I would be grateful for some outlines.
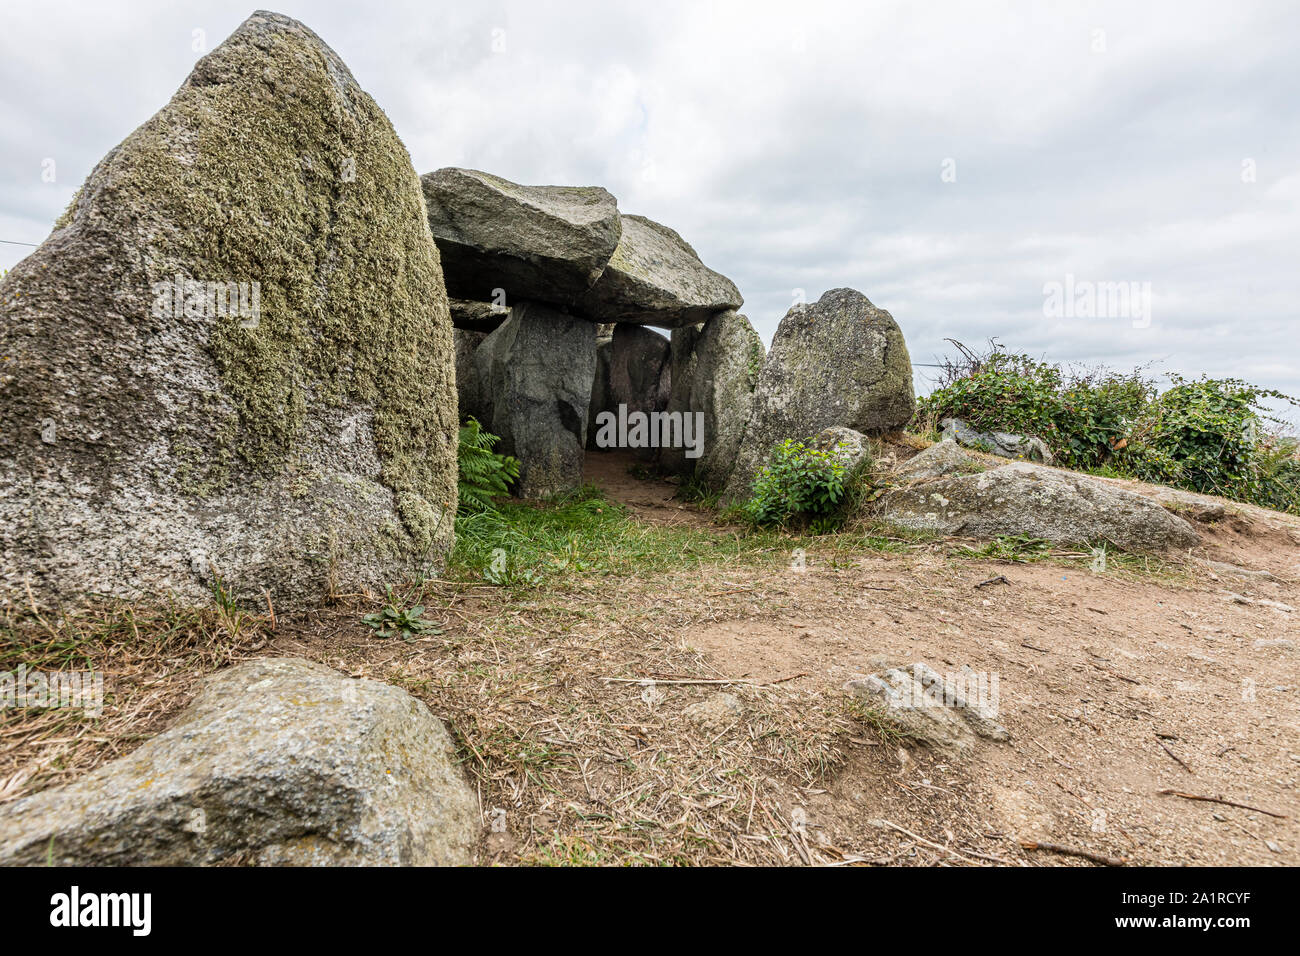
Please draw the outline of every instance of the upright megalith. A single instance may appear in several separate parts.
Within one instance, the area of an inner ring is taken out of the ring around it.
[[[724,487],[734,466],[751,411],[754,392],[765,357],[762,341],[746,317],[731,310],[714,316],[701,326],[673,329],[672,337],[671,386],[668,411],[703,414],[703,445],[700,457],[693,461],[679,448],[661,449],[660,463],[668,470],[684,474],[691,473],[706,486],[719,489]]]
[[[521,471],[512,491],[521,498],[543,498],[581,486],[588,412],[596,366],[596,325],[540,303],[516,303],[507,321],[484,339],[473,354],[479,402],[488,418],[489,429],[502,439],[496,451],[518,458]]]
[[[851,289],[837,289],[826,292],[816,303],[795,305],[781,321],[756,385],[752,409],[734,469],[727,485],[726,498],[734,500],[746,498],[754,477],[776,445],[784,439],[808,439],[826,427],[841,426],[869,434],[900,428],[909,421],[916,407],[910,359],[901,330],[889,313],[874,306],[863,294]]]
[[[40,600],[72,601],[90,594],[206,600],[215,586],[240,599],[290,608],[338,591],[370,590],[437,563],[450,545],[456,504],[456,398],[449,308],[417,174],[387,118],[325,42],[293,19],[259,10],[196,66],[173,100],[100,161],[48,240],[0,282],[0,590],[4,598],[23,596],[29,584]]]

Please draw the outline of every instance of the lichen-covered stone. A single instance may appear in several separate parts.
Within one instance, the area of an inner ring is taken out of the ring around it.
[[[700,324],[719,311],[739,308],[743,300],[736,286],[727,278],[704,266],[695,250],[674,230],[641,216],[622,215],[622,236],[596,284],[578,301],[578,309],[596,321],[655,325],[665,329]]]
[[[863,701],[865,706],[889,721],[904,735],[956,756],[967,755],[973,748],[978,737],[1001,743],[1010,741],[1010,733],[997,720],[996,696],[986,677],[982,680],[975,674],[945,677],[921,662],[915,662],[910,669],[894,668],[847,683],[846,689]]]
[[[1036,462],[1050,465],[1054,463],[1054,456],[1044,441],[1036,436],[1024,436],[1000,431],[981,432],[971,427],[962,419],[949,417],[940,422],[942,439],[1002,457]]]
[[[596,282],[619,242],[622,226],[614,197],[601,187],[523,186],[478,170],[446,168],[422,176],[430,227],[441,254],[448,294],[458,298],[493,301],[501,289],[507,304],[526,300],[569,306]]]
[[[459,771],[449,734],[423,703],[396,687],[373,680],[351,680],[323,665],[296,659],[261,659],[233,667],[209,678],[191,706],[164,732],[79,780],[0,806],[0,866],[191,865],[218,863],[233,857],[271,865],[461,865],[469,863],[478,828],[476,799]]]
[[[1127,551],[1150,552],[1196,547],[1200,537],[1190,524],[1152,500],[1094,477],[1025,462],[1015,462],[983,472],[921,481],[887,493],[873,506],[885,520],[908,529],[979,538],[1018,534],[1069,545],[1108,543]]]
[[[456,502],[456,405],[451,329],[436,248],[429,235],[417,176],[389,121],[330,48],[302,24],[277,14],[258,11],[197,65],[171,101],[100,161],[50,238],[0,282],[0,592],[22,598],[28,578],[39,599],[71,601],[91,592],[134,598],[171,593],[188,602],[206,599],[216,579],[235,598],[292,609],[337,590],[372,589],[436,562],[450,545]],[[226,283],[243,283],[245,315],[220,309]]]
[[[698,460],[687,459],[681,449],[663,449],[659,463],[669,471],[693,475],[708,487],[719,489],[724,487],[734,465],[751,411],[753,396],[765,355],[762,341],[745,316],[731,310],[716,314],[701,326],[688,326],[672,330],[671,386],[668,407],[669,412],[704,412],[703,452]]]
[[[942,441],[934,444],[894,468],[894,476],[901,481],[916,481],[939,477],[955,473],[971,473],[985,470],[986,465],[967,453],[954,441]]]
[[[752,481],[776,445],[785,439],[806,440],[822,429],[837,424],[869,435],[902,427],[913,415],[915,405],[910,358],[900,328],[889,313],[874,306],[863,294],[851,289],[837,289],[826,292],[816,304],[794,306],[780,322],[756,387],[751,414],[735,468],[728,483],[725,496],[732,501],[748,498]]]
[[[588,448],[596,448],[597,416],[603,411],[617,415],[620,403],[625,406],[628,413],[637,412],[650,413],[664,411],[668,403],[671,371],[669,339],[654,330],[634,325],[617,324],[607,341],[598,341],[596,371],[588,420]],[[658,449],[637,449],[639,457],[652,458],[658,453]]]
[[[513,491],[521,498],[540,499],[581,487],[588,414],[596,363],[595,324],[538,303],[517,303],[512,307],[510,318],[480,344],[473,354],[480,398],[485,413],[490,412],[490,431],[502,438],[495,451],[517,457],[521,470]]]
[[[844,465],[847,476],[855,475],[870,467],[872,458],[872,451],[867,437],[858,431],[840,426],[832,426],[819,431],[812,439],[810,446],[818,450],[835,454]]]

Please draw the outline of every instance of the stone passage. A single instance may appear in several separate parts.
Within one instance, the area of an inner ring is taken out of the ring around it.
[[[701,412],[704,416],[703,454],[715,472],[721,460],[714,448],[734,449],[736,421],[748,415],[730,407],[736,390],[752,391],[755,346],[761,364],[761,346],[746,319],[733,311],[743,302],[734,283],[705,266],[677,232],[643,217],[619,214],[614,197],[599,187],[523,186],[477,170],[443,169],[421,177],[431,230],[442,256],[455,331],[460,417],[473,416],[504,439],[499,449],[520,458],[521,474],[515,493],[538,498],[580,486],[584,448],[602,448],[596,418],[603,412],[657,416]],[[673,393],[673,375],[685,360],[667,337],[652,326],[708,341],[690,354],[686,389]],[[681,448],[661,448],[656,440],[636,449],[639,458],[685,472],[695,467],[695,459],[684,459]],[[702,331],[721,315],[730,317],[708,337]],[[717,385],[703,377],[716,368],[724,370]],[[732,346],[740,351],[734,363],[721,354]],[[668,427],[668,441],[683,433]]]

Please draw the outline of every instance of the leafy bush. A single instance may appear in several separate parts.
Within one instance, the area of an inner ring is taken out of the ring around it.
[[[827,530],[835,525],[847,492],[846,466],[843,457],[835,451],[823,451],[810,447],[802,441],[785,440],[773,452],[768,463],[754,479],[750,500],[743,506],[744,515],[755,525],[786,525],[797,522],[809,523],[820,530]]]
[[[1234,379],[1188,379],[1171,374],[1171,387],[1160,394],[1140,369],[1126,375],[1100,368],[1068,375],[1058,366],[1008,351],[994,343],[990,353],[979,355],[957,344],[962,353],[960,364],[950,362],[945,368],[960,370],[949,383],[920,401],[913,428],[925,433],[944,417],[961,417],[977,429],[1015,432],[1042,437],[1063,465],[1119,477],[1130,477],[1300,513],[1300,461],[1295,440],[1269,433],[1282,423],[1268,415],[1262,401],[1271,398],[1297,404],[1290,396]]]
[[[994,346],[992,352],[971,363],[971,372],[920,400],[914,426],[923,432],[932,431],[943,418],[958,417],[980,430],[999,430],[1042,438],[1063,464],[1084,468],[1096,467],[1109,456],[1113,444],[1123,437],[1154,391],[1138,370],[1126,376],[1099,368],[1067,377],[1058,366]]]
[[[1171,374],[1173,386],[1150,403],[1134,427],[1128,445],[1117,457],[1121,468],[1137,478],[1295,511],[1300,485],[1297,481],[1300,466],[1295,457],[1295,442],[1268,435],[1265,428],[1278,422],[1266,414],[1260,400],[1269,396],[1296,404],[1281,392],[1258,388],[1238,379],[1202,379],[1191,381]]]
[[[459,430],[458,465],[459,511],[465,514],[492,510],[494,498],[507,494],[510,483],[519,477],[519,463],[514,457],[497,454],[491,451],[500,438],[483,430],[479,422],[472,415]]]

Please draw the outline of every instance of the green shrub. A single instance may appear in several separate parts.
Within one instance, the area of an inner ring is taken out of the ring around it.
[[[1282,423],[1268,415],[1262,400],[1269,398],[1297,404],[1290,396],[1234,379],[1187,379],[1171,374],[1171,387],[1160,394],[1140,370],[1122,375],[1102,368],[1066,375],[1059,366],[1007,351],[995,343],[990,353],[979,356],[956,343],[966,364],[948,363],[948,383],[920,401],[912,428],[924,433],[945,417],[960,417],[977,429],[1006,431],[1042,437],[1062,465],[1118,477],[1131,477],[1300,514],[1300,464],[1296,440],[1269,433]]]
[[[510,483],[519,477],[519,464],[515,458],[495,453],[491,450],[500,438],[485,432],[475,418],[469,417],[459,430],[458,460],[459,472],[459,510],[463,514],[492,510],[494,498],[507,494]]]
[[[785,440],[773,451],[768,463],[754,479],[750,500],[742,508],[750,523],[760,526],[778,525],[784,526],[796,523],[810,524],[819,531],[831,530],[836,525],[848,492],[845,460],[837,451],[823,451],[810,447],[803,441]]]
[[[1082,468],[1098,467],[1110,454],[1112,443],[1123,437],[1154,391],[1138,370],[1126,376],[1099,368],[1068,377],[1055,365],[997,347],[977,363],[970,372],[920,400],[913,428],[923,433],[932,430],[942,418],[959,417],[976,429],[1004,431],[1041,437],[1062,464]]]
[[[1277,421],[1266,414],[1260,400],[1270,397],[1296,403],[1280,392],[1258,388],[1238,379],[1202,379],[1191,381],[1171,374],[1173,386],[1147,405],[1141,418],[1135,423],[1128,445],[1116,457],[1121,468],[1137,478],[1295,511],[1300,467],[1295,458],[1295,442],[1267,435],[1266,428]]]

